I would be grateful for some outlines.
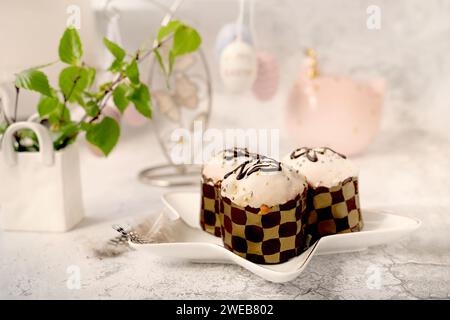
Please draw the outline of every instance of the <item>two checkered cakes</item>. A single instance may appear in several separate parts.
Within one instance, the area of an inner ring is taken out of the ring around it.
[[[219,215],[219,202],[220,186],[206,180],[203,180],[202,183],[201,206],[200,219],[200,224],[202,229],[207,232],[218,237],[222,236],[221,235],[221,225]]]
[[[306,214],[307,200],[307,191],[305,190],[302,194],[284,204],[273,206],[268,213],[263,215],[259,214],[260,208],[253,208],[248,206],[244,208],[235,204],[228,198],[222,197],[220,218],[222,225],[222,236],[225,247],[231,251],[244,258],[255,263],[262,264],[273,264],[285,262],[291,258],[297,256],[303,251],[305,238],[304,227],[302,220]]]
[[[309,244],[311,244],[315,241],[324,236],[333,234],[360,231],[363,226],[363,222],[360,207],[358,189],[358,180],[355,176],[345,180],[337,186],[329,188],[325,187],[309,188],[309,211],[306,231]]]

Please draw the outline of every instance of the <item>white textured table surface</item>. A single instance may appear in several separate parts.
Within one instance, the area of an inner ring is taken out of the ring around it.
[[[96,241],[103,241],[116,234],[110,224],[129,222],[137,218],[159,213],[163,207],[159,199],[166,190],[141,185],[136,178],[137,171],[143,167],[161,162],[154,139],[148,128],[135,130],[125,136],[118,150],[107,160],[95,158],[83,148],[81,153],[83,185],[87,218],[74,230],[65,234],[45,234],[10,232],[0,232],[0,298],[16,299],[21,298],[124,298],[128,299],[143,298],[268,299],[341,299],[362,298],[366,299],[385,298],[450,298],[450,182],[450,143],[447,135],[432,134],[417,130],[407,129],[396,132],[383,132],[363,157],[355,159],[361,168],[360,181],[362,206],[366,208],[380,208],[402,215],[419,218],[424,222],[420,230],[398,243],[369,249],[363,252],[314,257],[300,277],[290,283],[280,284],[270,283],[237,266],[214,264],[193,264],[181,261],[169,261],[135,252],[130,252],[115,258],[97,259],[90,249]],[[69,266],[77,266],[81,273],[81,289],[68,289],[67,284]],[[228,119],[222,118],[222,128]],[[289,149],[288,144],[283,144],[283,149]]]

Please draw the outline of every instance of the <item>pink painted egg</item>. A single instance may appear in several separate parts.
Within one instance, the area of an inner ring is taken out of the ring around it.
[[[276,93],[278,88],[280,77],[280,73],[278,64],[275,59],[272,55],[266,52],[258,52],[257,57],[258,63],[258,67],[256,79],[253,85],[252,90],[256,98],[262,101],[266,101],[272,99]]]

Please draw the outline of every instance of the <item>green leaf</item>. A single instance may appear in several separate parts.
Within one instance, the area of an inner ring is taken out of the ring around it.
[[[112,83],[113,82],[110,81],[106,82],[100,85],[99,88],[100,91],[105,91],[109,89],[112,85]]]
[[[97,103],[95,101],[89,100],[84,107],[85,110],[87,115],[91,117],[94,117],[98,115],[100,111],[100,110]]]
[[[76,95],[76,103],[80,106],[84,108],[85,106],[86,108],[86,103],[83,98],[82,95],[78,95],[77,97]]]
[[[17,147],[16,151],[23,152],[35,152],[39,151],[39,144],[37,138],[37,137],[34,131],[29,129],[21,129],[23,130],[19,130],[16,134],[18,144]]]
[[[22,129],[18,131],[17,134],[20,139],[30,138],[31,139],[36,139],[37,141],[37,138],[36,134],[33,130],[29,129]]]
[[[94,68],[90,67],[86,69],[88,73],[88,87],[90,88],[94,83],[96,76],[96,69]]]
[[[34,69],[30,69],[23,71],[16,75],[15,84],[16,87],[25,89],[35,91],[47,96],[51,96],[52,92],[49,84],[47,76],[41,71]]]
[[[61,126],[65,125],[71,122],[71,118],[70,111],[64,104],[60,102],[58,98],[55,97],[41,96],[37,107],[40,118],[46,118],[50,121],[52,131],[56,131],[60,130]]]
[[[90,98],[95,98],[93,99],[98,98],[96,97],[100,94],[97,92],[92,92],[86,91],[83,93],[85,97]]]
[[[71,121],[71,114],[69,109],[62,104],[61,103],[57,109],[59,110],[60,116],[61,121],[59,122],[66,123],[70,123]]]
[[[29,69],[42,69],[53,65],[59,62],[59,60],[58,60],[48,63],[35,66]]]
[[[59,77],[59,86],[66,100],[70,102],[75,102],[81,98],[83,91],[87,88],[89,81],[89,73],[86,68],[75,66],[71,66],[62,70]]]
[[[160,42],[169,35],[176,31],[182,24],[181,22],[177,20],[172,20],[174,21],[170,21],[167,25],[160,27],[157,38],[158,42]]]
[[[167,88],[170,88],[169,77],[169,75],[167,71],[161,54],[158,49],[155,49],[154,52],[156,59],[164,76]],[[171,59],[169,58],[169,68],[172,69],[173,67],[173,62],[175,61],[172,61],[172,65],[171,63],[170,65]],[[169,51],[169,56],[170,58],[170,53]]]
[[[55,111],[49,114],[48,117],[48,121],[50,124],[50,130],[55,133],[58,134],[64,126],[71,123],[71,119],[70,110],[62,104],[59,104],[55,110]]]
[[[114,60],[108,69],[108,71],[114,72],[118,72],[122,70],[123,66],[125,65],[124,61],[115,59],[117,60]]]
[[[169,55],[169,59],[168,57],[169,63],[169,74],[171,74],[173,70],[173,68],[175,61],[175,55],[172,50],[171,52],[170,50]]]
[[[116,43],[111,41],[105,37],[104,39],[103,37],[103,42],[104,44],[110,52],[115,58],[117,60],[122,61],[124,58],[126,54],[125,50],[123,49],[118,45]]]
[[[88,122],[84,122],[84,121],[80,123],[80,130],[84,131],[88,131],[89,129],[92,125],[92,124]]]
[[[8,124],[5,122],[1,123],[0,124],[0,135],[3,135],[7,128],[8,128]]]
[[[37,109],[40,117],[43,118],[49,115],[55,111],[57,107],[60,102],[57,98],[53,97],[43,96],[42,95],[38,103]]]
[[[79,62],[83,54],[82,44],[80,38],[76,29],[72,27],[68,27],[65,31],[60,41],[59,46],[59,57],[62,62],[73,65],[77,65]]]
[[[64,104],[60,103],[59,102],[56,106],[55,110],[49,114],[48,113],[48,118],[50,123],[52,126],[51,130],[55,131],[59,130],[62,124],[63,125],[71,122],[71,116],[70,111]]]
[[[114,89],[113,94],[113,100],[116,106],[119,110],[122,114],[123,113],[129,104],[129,100],[128,100],[127,96],[131,89],[127,84],[121,83],[123,84],[120,84]]]
[[[57,133],[54,138],[53,144],[55,150],[60,150],[66,147],[76,141],[79,131],[78,125],[76,122],[72,122],[62,127]]]
[[[133,59],[127,66],[125,70],[125,73],[130,80],[133,84],[139,84],[140,82],[139,75],[139,71],[136,59]]]
[[[167,73],[162,56],[158,49],[155,49],[154,52],[155,56],[160,67],[166,77],[167,77]]]
[[[141,84],[137,86],[132,88],[131,92],[127,95],[128,100],[130,100],[135,106],[137,111],[147,118],[151,118],[152,116],[151,105],[151,100],[149,92],[148,87],[141,83]]]
[[[106,38],[103,38],[103,42],[104,44],[110,52],[115,58],[111,65],[108,69],[109,71],[116,72],[121,71],[124,65],[123,59],[125,58],[126,54],[125,50],[120,47],[120,46]]]
[[[98,123],[92,124],[87,128],[86,139],[92,144],[97,147],[103,152],[106,157],[113,149],[116,145],[119,139],[120,135],[120,128],[117,122],[113,119],[109,117],[105,117],[102,121]]]
[[[190,53],[198,49],[201,44],[201,38],[197,31],[189,26],[183,25],[176,30],[173,41],[173,45],[171,50],[175,56],[177,56],[185,54]]]

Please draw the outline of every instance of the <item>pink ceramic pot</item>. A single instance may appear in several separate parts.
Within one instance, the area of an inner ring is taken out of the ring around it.
[[[380,124],[384,93],[384,81],[379,80],[369,84],[356,81],[348,77],[317,76],[312,78],[308,77],[305,69],[296,82],[289,97],[286,113],[286,125],[292,137],[298,146],[314,147],[327,146],[339,152],[350,155],[359,153],[366,149],[376,134]]]

